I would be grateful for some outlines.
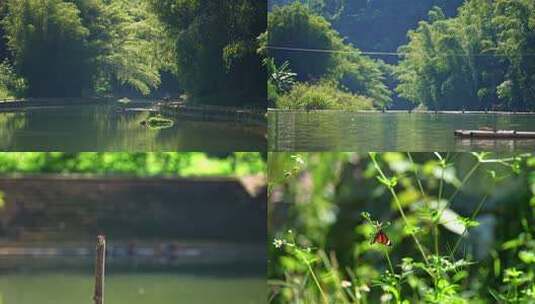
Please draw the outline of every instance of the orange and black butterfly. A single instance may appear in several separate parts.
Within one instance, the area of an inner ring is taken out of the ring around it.
[[[387,246],[391,246],[391,242],[387,235],[382,230],[378,230],[371,242],[371,244],[378,243]]]

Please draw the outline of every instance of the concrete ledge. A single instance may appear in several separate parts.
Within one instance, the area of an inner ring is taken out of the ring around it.
[[[88,98],[30,98],[26,99],[6,100],[0,100],[0,111],[18,110],[23,109],[27,107],[46,106],[78,105],[83,104],[88,104],[103,103],[111,101],[105,98],[100,98],[90,97]]]
[[[180,102],[160,102],[158,106],[161,112],[166,115],[177,117],[183,117],[191,119],[204,120],[210,120],[236,122],[260,126],[267,127],[266,111],[262,110],[246,109],[231,107],[226,107],[207,105],[187,105]]]

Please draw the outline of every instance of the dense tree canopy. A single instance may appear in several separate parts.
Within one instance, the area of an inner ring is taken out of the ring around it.
[[[316,14],[304,5],[299,3],[294,3],[289,5],[277,7],[269,14],[267,37],[263,37],[268,56],[273,57],[276,65],[281,65],[285,62],[289,62],[290,69],[297,74],[297,81],[314,82],[323,78],[334,79],[339,85],[341,89],[372,98],[377,105],[383,106],[390,101],[390,93],[383,81],[384,75],[383,64],[360,54],[360,51],[344,41],[338,33],[325,18]]]
[[[79,96],[85,93],[108,91],[116,84],[127,84],[145,94],[159,85],[159,71],[163,57],[155,52],[159,38],[156,20],[146,12],[146,6],[143,1],[129,1],[119,0],[111,1],[95,0],[91,1],[33,0],[11,0],[7,2],[7,14],[3,21],[9,48],[13,53],[15,63],[20,73],[28,80],[29,86],[28,95],[33,96]]]
[[[428,0],[424,1],[404,0],[376,0],[372,1],[364,0],[301,0],[306,5],[329,20],[338,32],[356,46],[366,51],[394,51],[407,41],[406,32],[416,26],[419,21],[427,18],[428,11],[435,6],[441,7],[448,17],[454,15],[457,9],[464,0]],[[293,1],[283,0],[271,1],[272,6],[286,4]]]
[[[28,84],[27,97],[74,97],[135,91],[139,94],[147,95],[158,90],[163,79],[165,83],[163,94],[183,92],[190,96],[190,101],[220,104],[241,104],[264,103],[266,76],[263,70],[261,59],[256,52],[258,35],[265,31],[267,5],[264,1],[242,0],[225,1],[203,0],[192,1],[118,0],[8,0],[0,2],[0,59],[10,58],[7,68],[13,66],[18,74],[26,79]],[[12,92],[3,95],[16,95]]]
[[[36,152],[26,153],[0,152],[0,174],[80,174],[154,176],[160,175],[175,176],[205,176],[209,175],[230,176],[237,176],[263,174],[266,168],[264,159],[260,153],[241,153],[211,154],[198,152],[188,153],[167,152],[163,153],[142,153],[112,152],[98,153],[94,152],[74,153],[53,152],[49,153]]]
[[[399,50],[405,54],[397,70],[400,83],[397,90],[401,96],[434,109],[508,109],[525,110],[534,108],[535,88],[535,7],[534,1],[526,0],[519,1],[505,0],[491,2],[483,0],[470,0],[461,7],[458,17],[447,19],[439,8],[432,9],[428,23],[422,20],[417,29],[409,32],[410,42]]]
[[[175,59],[178,76],[180,82],[187,92],[210,103],[236,103],[245,101],[249,103],[253,101],[264,102],[266,91],[265,86],[267,80],[260,58],[256,55],[257,44],[256,37],[266,29],[266,1],[246,0],[216,1],[212,0],[192,0],[188,1],[178,0],[150,0],[152,7],[166,27],[171,38],[175,44]]]

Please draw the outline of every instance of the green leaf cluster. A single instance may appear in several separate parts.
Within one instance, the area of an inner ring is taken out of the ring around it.
[[[436,7],[429,12],[429,21],[421,21],[416,29],[408,32],[409,43],[399,48],[399,52],[404,54],[400,63],[396,70],[396,74],[400,82],[396,89],[400,96],[430,109],[501,109],[530,110],[535,108],[535,59],[535,3],[530,0],[502,0],[489,2],[484,0],[467,0],[454,18],[447,18],[440,8]]]

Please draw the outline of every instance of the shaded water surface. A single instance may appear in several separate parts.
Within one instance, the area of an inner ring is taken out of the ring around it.
[[[105,304],[119,304],[123,303],[134,304],[171,304],[180,303],[197,304],[210,303],[233,304],[257,304],[265,303],[265,294],[266,286],[265,279],[261,277],[238,277],[198,276],[183,274],[156,273],[116,274],[111,273],[106,277]],[[56,271],[28,274],[8,274],[0,275],[0,303],[35,304],[59,304],[92,303],[93,284],[94,278],[89,274],[81,274]]]
[[[75,105],[47,107],[29,107],[21,111],[5,112],[0,112],[0,150],[7,151],[187,151],[253,151],[264,150],[266,146],[266,141],[264,136],[256,127],[244,126],[237,123],[178,120],[172,128],[158,130],[150,129],[141,125],[142,121],[148,118],[150,114],[147,110],[152,107],[152,103],[145,101],[137,101],[124,105],[114,102],[106,104]]]
[[[478,129],[484,126],[501,129],[512,129],[520,131],[535,131],[535,114],[478,114],[432,113],[382,112],[353,113],[337,111],[323,111],[319,112],[269,112],[269,150],[274,151],[322,151],[329,150],[366,152],[367,151],[479,151],[483,150],[504,151],[533,151],[535,147],[535,140],[500,140],[456,139],[453,133],[455,129]]]

